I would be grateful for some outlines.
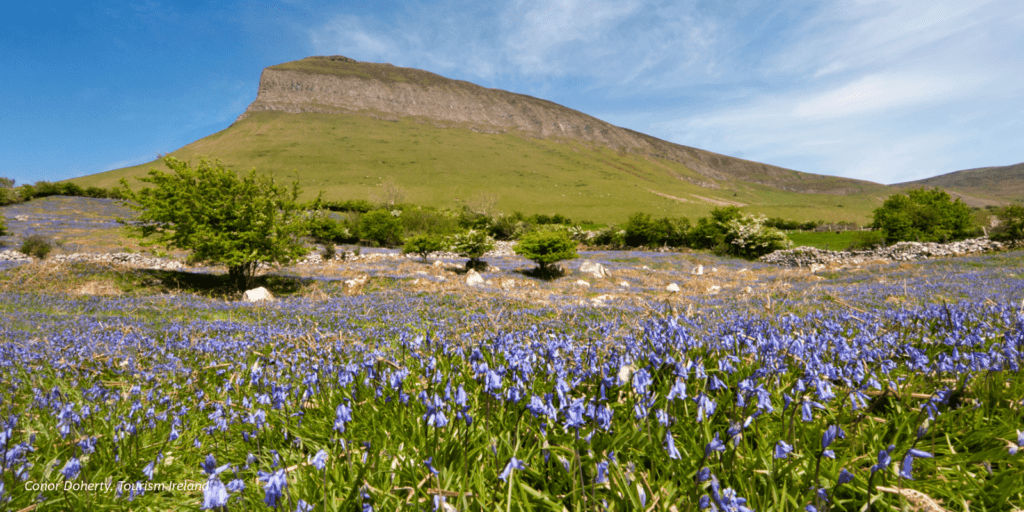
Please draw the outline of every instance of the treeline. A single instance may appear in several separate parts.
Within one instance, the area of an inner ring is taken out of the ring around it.
[[[52,196],[65,196],[99,198],[124,199],[117,189],[108,189],[100,187],[90,187],[84,188],[74,183],[67,182],[61,183],[54,183],[46,181],[38,181],[33,184],[27,184],[14,187],[14,180],[7,178],[0,178],[0,206],[4,206],[24,202],[34,199]]]
[[[363,244],[390,247],[401,246],[407,239],[416,238],[420,244],[425,237],[445,238],[468,232],[484,233],[495,240],[517,240],[536,231],[563,231],[572,239],[589,246],[619,249],[630,248],[678,248],[711,249],[719,253],[747,257],[756,257],[792,245],[783,232],[769,225],[766,217],[745,213],[736,207],[715,208],[709,217],[701,218],[693,225],[686,217],[655,218],[645,213],[635,213],[621,226],[613,225],[595,230],[586,230],[580,226],[593,225],[589,222],[574,222],[568,216],[540,214],[526,215],[519,211],[509,215],[487,215],[464,208],[460,210],[445,210],[409,205],[397,205],[385,208],[365,209],[363,204],[353,202],[337,203],[326,206],[321,201],[307,205],[320,208],[310,212],[310,233],[313,239],[322,244]]]

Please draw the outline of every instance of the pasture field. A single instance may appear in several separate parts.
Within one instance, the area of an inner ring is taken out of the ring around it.
[[[841,251],[846,250],[856,239],[857,235],[863,233],[862,231],[815,232],[807,231],[803,232],[797,231],[787,231],[786,235],[793,243],[793,247],[808,246],[826,250]]]
[[[466,287],[459,259],[426,264],[376,251],[377,259],[298,265],[265,273],[259,280],[279,297],[273,303],[247,304],[223,287],[219,268],[169,272],[93,264],[33,263],[0,267],[0,451],[0,510],[507,510],[1008,511],[1024,509],[1024,281],[1024,252],[830,269],[814,274],[696,252],[583,252],[562,278],[543,282],[525,274],[534,264],[516,256],[489,258],[482,286]],[[24,224],[74,243],[82,226],[49,224],[43,211]],[[602,279],[576,272],[583,258],[602,263],[613,275]],[[97,224],[97,241],[110,237],[108,251],[121,250],[115,227]],[[89,211],[103,204],[80,198],[64,206]],[[665,291],[675,281],[682,291]]]

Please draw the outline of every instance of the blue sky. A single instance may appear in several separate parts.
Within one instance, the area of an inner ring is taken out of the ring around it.
[[[0,174],[24,182],[64,179],[145,162],[229,126],[255,97],[262,68],[312,55],[335,55],[425,69],[445,76],[551,100],[616,124],[674,142],[803,171],[892,183],[923,178],[960,169],[1024,162],[1024,11],[1019,0],[685,1],[587,0],[386,2],[248,1],[196,2],[50,2],[42,0],[6,8],[0,27],[0,98]]]

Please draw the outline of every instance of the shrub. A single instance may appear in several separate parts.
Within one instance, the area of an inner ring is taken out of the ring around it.
[[[485,231],[475,230],[470,231],[450,237],[450,245],[452,250],[460,256],[469,258],[465,268],[474,269],[485,269],[488,265],[480,259],[485,253],[494,248],[494,240]]]
[[[391,211],[384,209],[378,209],[362,215],[359,221],[359,235],[361,239],[370,240],[382,247],[394,247],[401,244],[404,230],[400,217],[401,213],[397,210]]]
[[[424,207],[408,207],[403,210],[400,216],[402,223],[406,233],[429,234],[434,235],[445,236],[453,234],[460,231],[458,224],[454,216],[446,212]]]
[[[0,213],[0,236],[5,236],[8,234],[4,216]]]
[[[625,232],[625,244],[634,247],[650,247],[671,246],[676,247],[686,245],[686,235],[690,228],[690,221],[685,218],[672,219],[667,217],[655,220],[649,214],[637,213],[630,217],[624,228]]]
[[[959,199],[954,200],[943,190],[937,188],[930,190],[922,189],[910,191],[906,194],[896,194],[889,197],[882,206],[874,211],[872,228],[880,230],[888,242],[907,241],[918,241],[941,242],[966,238],[972,235],[974,231],[972,224],[970,208]]]
[[[320,201],[320,207],[333,211],[340,212],[349,212],[366,213],[373,210],[373,206],[369,201],[363,200],[349,200],[345,201]]]
[[[593,237],[588,240],[588,245],[599,246],[605,246],[615,248],[623,247],[626,245],[625,238],[626,231],[615,225],[611,225],[597,231]]]
[[[766,217],[762,215],[757,216],[745,214],[740,217],[731,219],[725,223],[724,246],[720,246],[718,250],[737,256],[753,259],[772,252],[790,247],[793,243],[779,230],[765,225]]]
[[[541,274],[549,274],[552,270],[550,265],[565,260],[577,258],[576,248],[577,244],[566,231],[534,231],[523,236],[515,248],[516,253],[529,259],[538,264],[538,269]]]
[[[334,259],[337,253],[334,243],[328,242],[324,246],[321,256],[324,261],[330,261]]]
[[[52,249],[52,245],[46,238],[41,235],[31,235],[23,240],[20,250],[21,253],[40,259],[40,260],[45,259]]]
[[[308,253],[301,239],[310,230],[296,200],[300,192],[296,181],[289,190],[278,185],[271,176],[259,175],[253,170],[241,178],[218,161],[211,162],[203,157],[194,169],[189,163],[167,156],[163,161],[174,174],[169,174],[153,169],[140,181],[153,184],[156,188],[145,188],[138,192],[131,191],[126,180],[121,180],[121,190],[132,208],[142,212],[129,227],[136,236],[147,237],[154,236],[157,243],[190,251],[189,262],[210,262],[227,265],[230,278],[238,289],[249,288],[260,262],[288,263]]]
[[[349,243],[357,240],[348,229],[330,217],[326,212],[320,211],[314,213],[308,218],[309,228],[309,235],[317,242],[322,244],[335,243]]]
[[[407,254],[411,253],[419,255],[425,263],[427,257],[430,253],[443,250],[445,245],[441,238],[437,235],[421,234],[407,240],[403,248],[403,254]]]
[[[1000,220],[1000,225],[993,229],[991,239],[1004,242],[1014,242],[1024,240],[1024,206],[1020,205],[1009,205],[1000,210],[997,216]]]
[[[698,222],[686,235],[686,245],[699,249],[715,249],[727,253],[731,252],[726,239],[727,226],[730,221],[742,219],[744,215],[739,208],[734,206],[716,208],[712,210],[711,217],[702,217]]]

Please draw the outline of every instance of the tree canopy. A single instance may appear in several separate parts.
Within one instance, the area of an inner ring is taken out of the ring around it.
[[[896,194],[889,197],[882,206],[874,211],[872,228],[881,230],[887,242],[909,241],[940,242],[967,238],[974,233],[970,208],[959,199],[953,200],[948,193],[937,188],[930,190],[924,189],[912,190],[904,194]]]
[[[142,213],[129,226],[136,236],[153,239],[152,243],[190,251],[187,262],[222,264],[228,267],[230,277],[239,290],[249,287],[261,262],[288,263],[306,254],[307,250],[300,238],[308,232],[305,218],[297,202],[299,192],[297,181],[289,188],[279,186],[271,176],[259,175],[253,170],[241,177],[227,168],[218,160],[201,159],[196,167],[172,157],[164,157],[163,162],[174,173],[166,173],[152,168],[147,176],[138,180],[155,185],[137,192],[130,191],[126,179],[121,181],[122,191],[130,207]]]

